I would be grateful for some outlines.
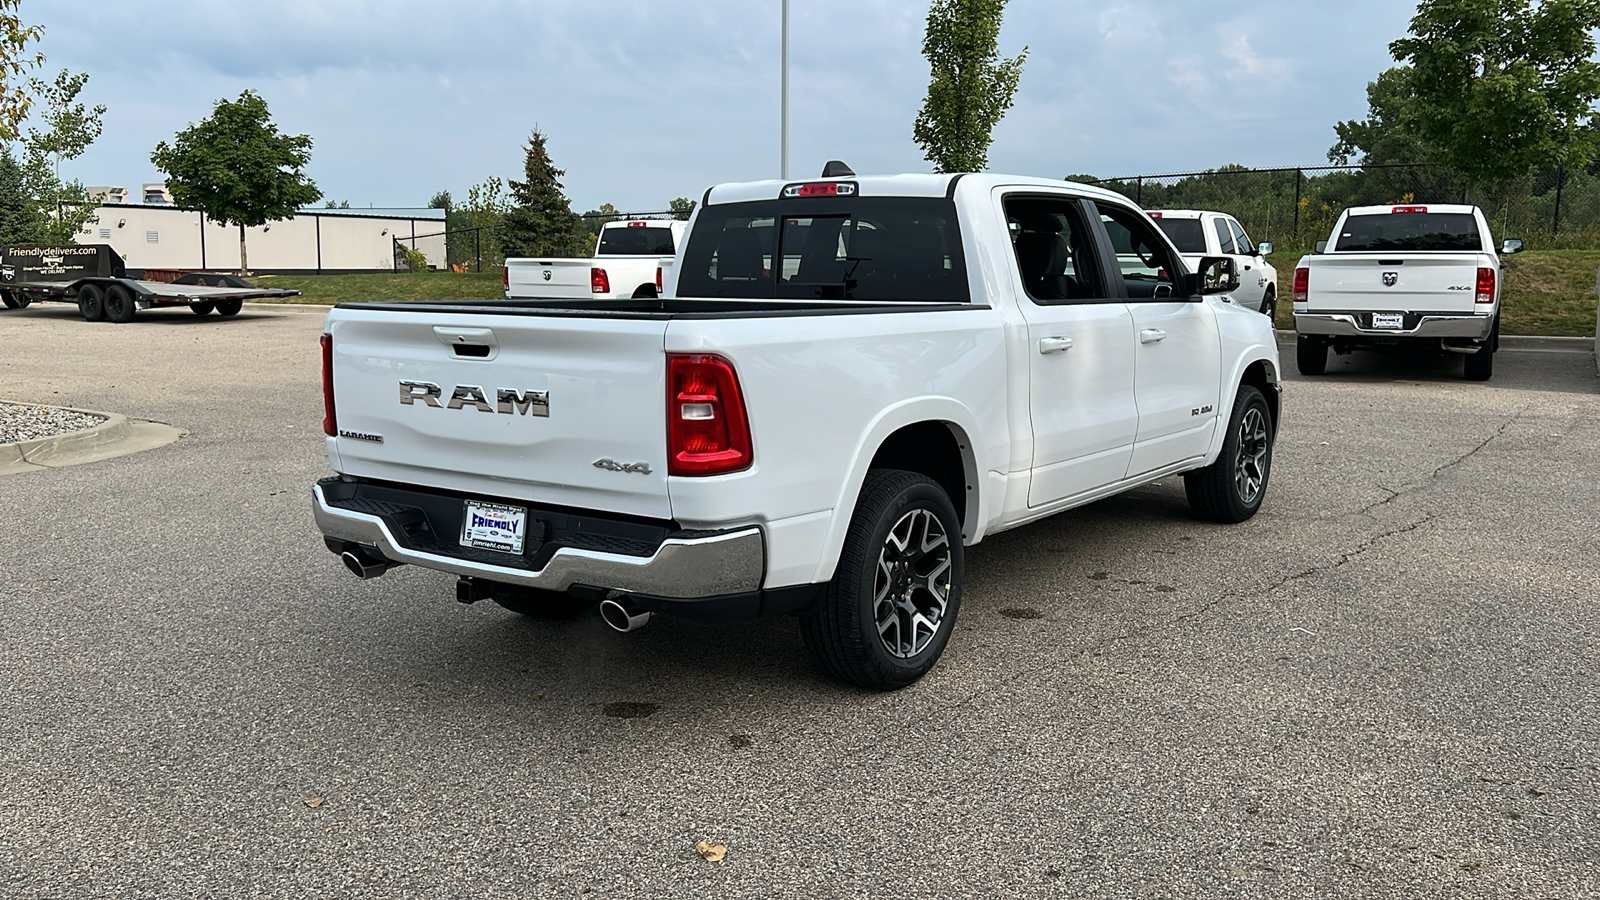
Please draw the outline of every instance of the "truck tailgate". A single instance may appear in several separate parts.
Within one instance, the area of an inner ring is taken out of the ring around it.
[[[506,260],[507,297],[550,299],[585,297],[592,293],[591,277],[592,259],[558,259],[516,258]]]
[[[1489,263],[1481,254],[1458,253],[1408,254],[1403,259],[1387,254],[1330,254],[1318,255],[1310,260],[1306,311],[1315,313],[1360,310],[1408,312],[1443,312],[1466,314],[1483,311],[1475,302],[1478,268]]]
[[[345,474],[481,495],[660,519],[671,518],[666,476],[664,320],[646,318],[398,312],[345,307],[332,322],[334,400],[338,423],[338,456]],[[604,459],[619,465],[597,466]]]

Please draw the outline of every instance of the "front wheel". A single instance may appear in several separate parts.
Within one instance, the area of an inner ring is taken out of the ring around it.
[[[1298,371],[1305,376],[1314,376],[1323,374],[1326,369],[1328,352],[1326,344],[1322,338],[1302,334],[1297,336],[1296,345],[1297,352],[1296,357]]]
[[[1270,410],[1262,393],[1252,385],[1243,385],[1238,392],[1220,454],[1212,465],[1185,474],[1185,490],[1191,509],[1202,518],[1225,523],[1236,523],[1252,517],[1261,505],[1268,482],[1275,431]]]
[[[1276,328],[1276,302],[1275,291],[1269,288],[1264,295],[1261,311]]]
[[[951,500],[939,485],[919,473],[888,469],[868,472],[842,549],[835,576],[816,605],[801,618],[802,634],[811,658],[826,674],[874,690],[894,690],[915,682],[932,667],[942,653],[954,627],[959,606],[964,563],[960,522]]]

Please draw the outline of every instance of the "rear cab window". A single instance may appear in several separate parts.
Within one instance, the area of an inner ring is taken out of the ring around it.
[[[682,297],[895,302],[970,303],[970,292],[954,203],[947,198],[830,197],[804,198],[707,205],[701,209],[685,251],[676,294]]]
[[[1174,244],[1180,253],[1189,254],[1205,254],[1207,250],[1202,224],[1198,218],[1172,218],[1164,216],[1153,220]]]
[[[1443,251],[1450,252],[1482,252],[1484,247],[1475,216],[1467,212],[1393,212],[1369,214],[1348,215],[1330,251],[1335,252],[1409,252]]]
[[[670,228],[642,224],[604,228],[601,233],[596,255],[658,255],[665,256],[675,254],[675,249]]]

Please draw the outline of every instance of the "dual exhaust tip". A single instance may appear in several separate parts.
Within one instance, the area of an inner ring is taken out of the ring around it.
[[[603,599],[599,605],[600,614],[605,623],[618,632],[625,633],[635,631],[645,626],[654,615],[651,611],[641,609],[625,596]],[[368,579],[380,576],[397,564],[367,551],[361,546],[340,552],[340,560],[351,573],[362,579]]]

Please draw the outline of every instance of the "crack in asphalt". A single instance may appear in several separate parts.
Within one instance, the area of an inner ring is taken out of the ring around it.
[[[1436,479],[1445,471],[1464,462],[1484,449],[1497,438],[1502,437],[1509,427],[1518,422],[1522,417],[1520,413],[1504,421],[1495,431],[1476,446],[1454,460],[1439,467],[1430,475],[1430,480]]]

